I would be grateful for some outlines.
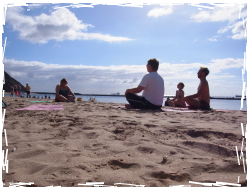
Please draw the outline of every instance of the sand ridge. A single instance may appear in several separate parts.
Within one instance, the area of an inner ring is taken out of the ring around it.
[[[205,182],[224,182],[237,183],[240,175],[240,181],[245,180],[246,176],[242,164],[238,165],[235,146],[240,150],[242,140],[241,123],[245,126],[247,122],[247,112],[238,111],[216,112],[211,111],[188,113],[154,111],[150,110],[120,109],[112,108],[112,106],[121,104],[93,102],[64,103],[54,102],[49,104],[63,105],[64,111],[15,111],[15,109],[26,107],[35,104],[22,98],[4,97],[3,99],[7,104],[4,128],[7,132],[8,140],[8,146],[5,145],[5,139],[3,134],[2,145],[3,150],[8,149],[9,173],[3,172],[3,181],[7,187],[9,182],[33,182],[37,186],[78,186],[78,183],[95,182],[103,182],[114,187],[114,183],[127,183],[139,185],[165,187],[171,185],[186,185],[199,186],[192,184],[188,181]],[[245,153],[245,146],[242,151]],[[45,102],[40,104],[47,105]]]

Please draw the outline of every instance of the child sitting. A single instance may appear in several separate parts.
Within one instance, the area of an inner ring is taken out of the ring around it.
[[[184,98],[184,91],[182,90],[184,87],[184,85],[181,81],[177,86],[178,89],[180,89],[176,91],[176,94],[175,99],[174,97],[171,101],[168,97],[167,100],[168,101],[166,101],[169,106],[176,107],[183,107],[185,108],[186,106],[185,101],[182,101],[182,98]]]

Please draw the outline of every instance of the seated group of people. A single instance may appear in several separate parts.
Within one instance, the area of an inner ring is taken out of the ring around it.
[[[132,108],[155,109],[159,109],[162,107],[164,96],[164,81],[162,77],[157,73],[159,66],[159,61],[155,58],[149,59],[146,66],[149,73],[144,76],[141,81],[137,88],[126,89],[125,96],[129,104],[125,104],[126,108]],[[198,71],[197,75],[200,80],[200,83],[198,87],[197,93],[189,96],[184,97],[184,93],[183,89],[185,85],[181,82],[177,85],[178,91],[177,89],[175,98],[171,100],[168,98],[165,104],[166,105],[174,106],[179,107],[186,107],[186,102],[189,106],[189,108],[196,109],[201,109],[206,110],[210,109],[210,98],[208,82],[207,83],[206,77],[209,73],[208,68],[202,67]],[[60,102],[75,102],[75,96],[67,84],[67,80],[65,78],[61,80],[60,85],[56,85],[56,96],[55,101]],[[136,93],[141,93],[139,92],[143,91],[142,96],[138,96]]]
[[[157,73],[159,66],[159,61],[154,58],[148,60],[147,65],[147,70],[149,73],[144,76],[141,81],[138,87],[126,90],[125,95],[127,100],[130,104],[126,104],[126,108],[136,108],[155,109],[159,109],[162,107],[164,96],[164,81],[162,77]],[[177,85],[178,91],[177,89],[175,98],[171,100],[168,98],[165,105],[180,107],[186,107],[187,102],[189,109],[197,109],[210,110],[210,101],[209,86],[206,77],[209,73],[208,68],[202,67],[198,71],[197,75],[200,80],[200,83],[198,87],[197,93],[184,97],[184,93],[183,89],[185,85],[181,82]],[[137,93],[141,93],[139,92],[143,91],[142,96],[135,95]]]

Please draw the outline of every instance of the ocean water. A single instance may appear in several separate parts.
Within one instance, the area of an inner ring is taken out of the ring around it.
[[[218,109],[237,110],[242,110],[246,111],[247,109],[247,101],[245,100],[243,100],[242,109],[241,108],[241,100],[237,100],[211,99],[210,102],[210,107],[214,109]],[[111,103],[109,102],[118,103],[127,103],[126,98],[121,96],[122,97],[116,96],[93,96],[91,97],[95,97],[98,102],[104,102]],[[77,97],[81,97],[83,101],[88,101],[91,96],[76,95],[76,99]],[[44,94],[37,94],[33,95],[33,94],[30,96],[35,96],[41,98],[45,96]],[[55,95],[53,94],[48,94],[46,95],[51,97],[51,99],[55,99]],[[9,94],[5,94],[4,96],[10,96]],[[167,99],[164,99],[164,103],[165,101]],[[26,98],[26,93],[25,96]],[[32,97],[31,99],[33,99]]]

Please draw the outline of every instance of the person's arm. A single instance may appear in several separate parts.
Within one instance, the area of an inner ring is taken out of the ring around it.
[[[139,93],[146,87],[140,86],[136,87],[138,88],[127,89],[125,93],[125,97],[127,93],[131,93],[136,94],[134,93]]]
[[[205,85],[207,85],[203,82],[201,82],[201,83],[196,94],[190,95],[183,98],[184,102],[186,99],[190,99],[191,97],[191,99],[199,97],[202,93],[202,92],[205,88]]]
[[[177,98],[181,101],[184,97],[184,91],[180,91],[179,93],[180,97]]]
[[[69,86],[67,86],[70,96],[71,94],[74,98],[75,96],[73,92],[72,92]]]
[[[59,93],[60,87],[61,86],[57,85],[55,90],[56,92],[56,96],[57,96],[61,95]]]
[[[170,101],[174,102],[177,98],[178,99],[177,95],[177,91],[176,90],[176,94],[174,98],[170,100]]]

